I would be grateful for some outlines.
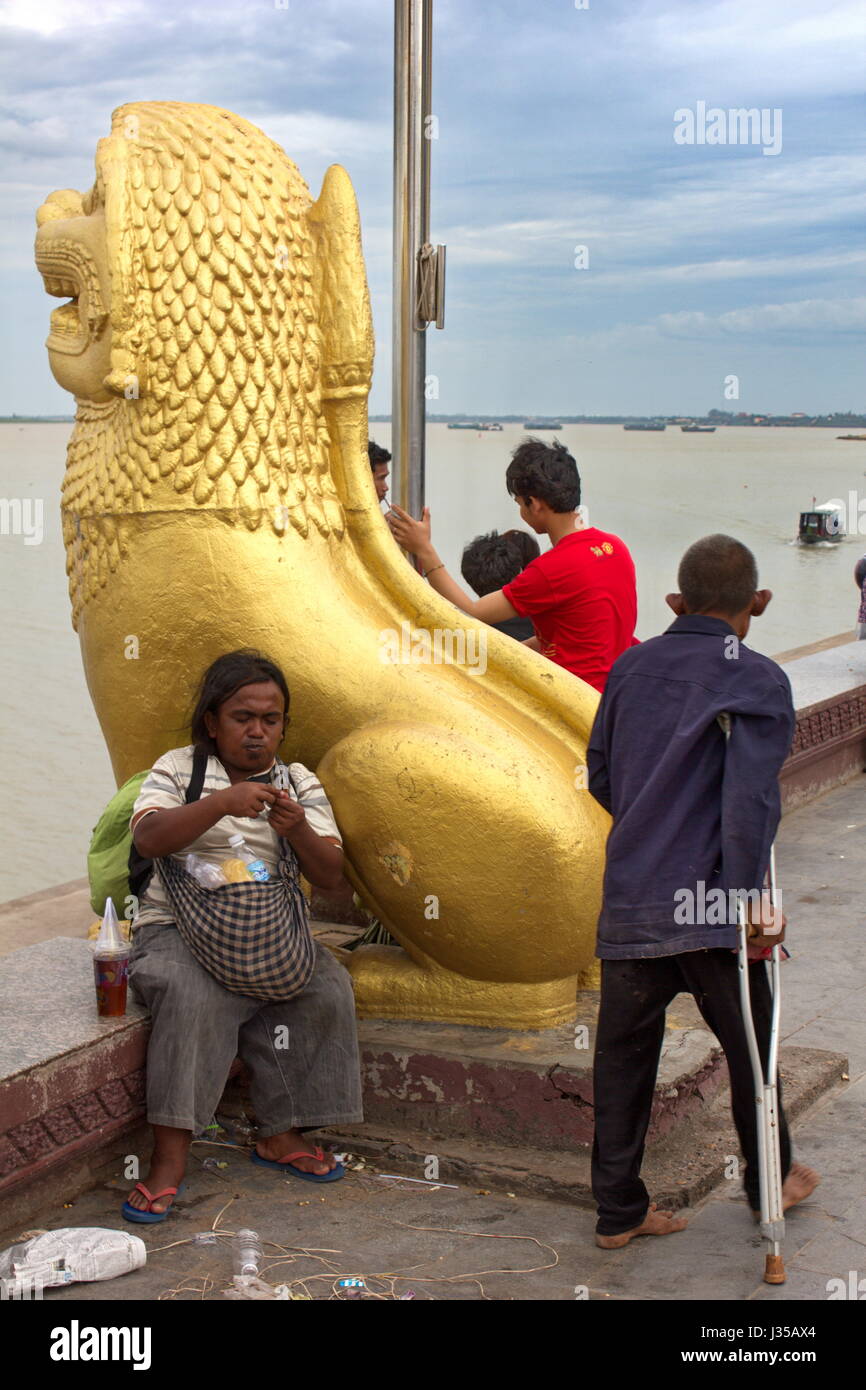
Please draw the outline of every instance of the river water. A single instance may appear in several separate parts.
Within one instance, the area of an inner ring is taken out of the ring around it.
[[[802,549],[793,543],[799,512],[816,499],[866,499],[866,444],[837,442],[834,430],[730,428],[708,435],[686,435],[671,426],[663,433],[630,433],[617,426],[566,425],[559,436],[577,457],[590,524],[622,536],[634,556],[638,577],[639,613],[637,635],[643,639],[664,629],[670,619],[663,595],[676,587],[676,567],[684,548],[702,535],[721,530],[739,538],[756,552],[762,586],[775,592],[766,615],[753,623],[748,643],[768,655],[854,628],[857,608],[853,564],[866,549],[866,521],[838,546]],[[24,535],[0,534],[0,568],[6,677],[0,689],[0,740],[4,852],[0,857],[0,901],[83,876],[89,834],[115,785],[83,677],[77,639],[71,628],[59,514],[59,498],[69,424],[1,424],[0,429],[0,498],[42,503],[44,534],[40,544],[28,544]],[[434,543],[455,576],[463,545],[477,533],[521,524],[515,504],[505,491],[504,474],[510,453],[525,433],[518,425],[483,434],[433,425],[428,428],[427,497],[432,513]],[[391,426],[374,423],[371,435],[388,447]]]

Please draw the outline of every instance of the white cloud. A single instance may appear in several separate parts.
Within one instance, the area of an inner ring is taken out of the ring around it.
[[[644,287],[660,283],[684,284],[733,280],[815,276],[819,274],[843,272],[866,266],[866,250],[825,254],[807,254],[770,257],[750,257],[644,267],[617,272],[595,272],[588,282],[588,287],[606,289],[621,285]]]
[[[841,335],[859,333],[866,327],[866,297],[819,298],[746,306],[715,315],[696,310],[662,314],[644,324],[620,324],[610,329],[572,337],[571,341],[586,351],[592,350],[646,348],[674,339],[704,343],[751,338],[758,342],[786,340],[808,341],[808,334],[826,334]]]
[[[560,212],[555,218],[496,222],[435,228],[437,237],[448,243],[450,255],[464,265],[524,264],[527,269],[570,265],[575,245],[588,245],[593,275],[634,274],[633,265],[643,279],[741,278],[766,261],[769,274],[784,274],[784,254],[741,257],[718,254],[727,244],[732,250],[742,245],[745,227],[753,244],[758,233],[772,246],[784,247],[800,230],[857,220],[866,206],[866,160],[856,156],[831,155],[789,161],[785,168],[728,161],[723,168],[694,170],[688,180],[668,181],[663,173],[658,176],[660,190],[642,194],[618,189],[611,193],[563,192],[558,199]],[[845,266],[847,253],[837,252],[792,263],[793,274]],[[657,264],[665,256],[675,262],[670,268]],[[696,248],[706,252],[705,262],[694,256]]]
[[[725,105],[724,90],[741,92],[749,88],[768,97],[757,104],[778,105],[780,96],[847,92],[860,93],[863,78],[855,55],[866,37],[866,12],[860,0],[722,0],[719,4],[708,0],[682,0],[637,8],[619,28],[623,43],[632,56],[640,56],[650,69],[667,73],[677,67],[688,70],[691,80],[712,84],[713,100]],[[697,97],[711,94],[697,89]]]
[[[303,110],[283,114],[275,113],[254,120],[254,124],[260,124],[268,136],[284,148],[289,157],[297,162],[305,156],[314,156],[334,162],[346,164],[354,158],[368,158],[378,150],[391,163],[392,130],[390,124],[363,119],[359,116],[347,117],[330,115],[315,111]]]
[[[758,305],[731,310],[714,317],[700,312],[686,312],[661,315],[656,321],[659,332],[664,335],[679,337],[703,337],[722,334],[743,335],[760,334],[764,335],[791,332],[801,335],[811,331],[854,332],[866,327],[866,298],[815,299]]]
[[[41,119],[23,120],[12,117],[0,118],[0,146],[14,152],[16,157],[27,157],[47,155],[51,156],[68,151],[71,133],[68,120],[63,116],[55,114]]]
[[[149,7],[140,0],[5,0],[0,13],[0,26],[34,32],[44,36],[51,36],[59,32],[97,26],[147,15]]]

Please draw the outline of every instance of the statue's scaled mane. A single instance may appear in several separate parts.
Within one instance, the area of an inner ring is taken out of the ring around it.
[[[281,530],[289,523],[304,536],[311,522],[322,534],[343,533],[343,514],[329,471],[327,430],[321,402],[321,336],[314,291],[316,247],[306,214],[313,205],[306,183],[281,148],[241,117],[209,106],[167,102],[129,104],[113,112],[111,136],[98,143],[96,184],[83,202],[86,213],[104,204],[111,283],[111,371],[105,382],[118,398],[107,406],[80,404],[63,490],[71,576],[84,584],[84,599],[117,563],[119,540],[112,518],[146,509],[162,479],[175,491],[177,505],[216,509],[254,529],[268,519]],[[101,519],[90,539],[100,555],[87,556],[87,519]]]

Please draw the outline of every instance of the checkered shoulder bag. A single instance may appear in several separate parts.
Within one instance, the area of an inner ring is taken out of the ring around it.
[[[306,903],[300,884],[298,862],[294,850],[283,838],[277,876],[266,882],[230,883],[211,889],[204,888],[172,857],[158,859],[159,869],[180,935],[199,963],[228,991],[272,1002],[289,1000],[307,986],[315,967],[315,946],[309,928]]]

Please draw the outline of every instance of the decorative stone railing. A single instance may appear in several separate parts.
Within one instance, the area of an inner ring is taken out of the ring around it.
[[[782,664],[791,682],[797,716],[797,725],[791,752],[783,769],[781,780],[784,810],[793,809],[866,769],[866,641],[849,641],[842,644],[807,649],[783,655]]]

